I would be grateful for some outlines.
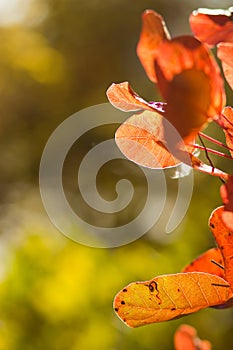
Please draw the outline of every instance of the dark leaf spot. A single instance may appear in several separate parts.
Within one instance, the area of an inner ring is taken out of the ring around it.
[[[176,310],[175,306],[174,308],[171,308],[171,312],[172,311]]]
[[[125,305],[125,302],[123,301],[120,302],[122,303],[120,304]]]
[[[213,228],[215,228],[215,225],[212,223],[210,223],[210,226]]]
[[[119,309],[118,308],[114,308],[114,309],[117,313]]]
[[[154,292],[155,288],[157,291],[157,283],[154,281],[153,281],[149,284],[148,288],[149,287],[150,292]]]
[[[125,288],[124,287],[123,292],[127,292],[127,289]]]

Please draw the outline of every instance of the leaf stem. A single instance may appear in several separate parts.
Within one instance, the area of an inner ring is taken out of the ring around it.
[[[233,151],[233,148],[231,148],[219,141],[201,132],[199,132],[198,135],[200,135],[200,136],[205,138],[210,141],[216,144],[229,150],[229,151]]]
[[[209,162],[212,167],[213,171],[215,168],[215,167],[212,161],[209,156],[207,149],[200,135],[198,135],[200,141],[204,149],[206,157],[207,158]]]
[[[225,153],[220,152],[209,148],[206,148],[206,147],[195,144],[192,145],[192,146],[198,149],[200,149],[213,154],[217,155],[221,157],[227,158],[233,160],[233,157],[230,156],[225,154]],[[212,164],[211,165],[212,167]]]

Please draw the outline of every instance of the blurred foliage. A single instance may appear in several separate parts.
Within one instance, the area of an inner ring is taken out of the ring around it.
[[[196,173],[194,193],[191,204],[184,221],[172,235],[165,235],[158,224],[148,235],[134,243],[115,249],[96,249],[82,246],[67,239],[50,224],[41,202],[38,187],[38,171],[40,158],[45,144],[49,136],[58,125],[71,114],[83,108],[107,101],[105,91],[112,82],[129,80],[135,90],[148,100],[160,99],[153,85],[149,82],[136,56],[135,49],[141,25],[141,12],[147,8],[153,8],[164,16],[172,34],[189,33],[188,18],[191,11],[199,7],[227,7],[233,4],[229,1],[170,1],[76,0],[13,0],[8,2],[0,1],[0,38],[1,42],[0,69],[0,145],[1,149],[0,168],[1,217],[0,256],[0,350],[70,350],[83,349],[88,350],[173,349],[173,334],[183,319],[136,329],[128,329],[116,317],[112,309],[112,300],[117,291],[131,281],[149,279],[158,274],[175,273],[198,254],[214,244],[207,225],[209,214],[220,202],[218,179]],[[233,342],[233,311],[209,309],[187,317],[184,321],[196,327],[200,337],[212,341],[215,350],[227,349]],[[140,199],[143,186],[140,176],[132,165],[118,165],[118,174],[130,171],[139,190],[138,199]],[[113,189],[112,175],[105,173],[100,181],[107,193]],[[75,152],[68,165],[66,183],[73,192],[72,164],[75,159]],[[75,150],[84,154],[90,148],[94,135],[90,136]],[[114,134],[112,130],[107,129],[95,135],[95,142]],[[217,165],[231,171],[232,167],[228,162],[213,158]],[[213,125],[209,129],[219,140],[223,137]],[[164,212],[162,228],[169,212],[169,208]],[[132,206],[127,216],[133,216],[136,209]],[[118,222],[114,217],[111,222]]]

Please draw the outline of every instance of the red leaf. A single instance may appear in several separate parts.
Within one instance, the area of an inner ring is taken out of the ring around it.
[[[176,332],[174,336],[174,342],[175,350],[211,350],[211,343],[208,341],[199,339],[197,335],[196,329],[188,325],[181,325]]]
[[[154,61],[156,56],[161,53],[159,50],[159,44],[163,41],[169,39],[170,36],[167,29],[162,17],[157,13],[152,10],[146,10],[142,16],[142,27],[139,41],[137,47],[137,53],[140,60],[148,76],[151,81],[155,82],[157,81],[155,69],[154,65]]]
[[[206,123],[216,118],[220,115],[225,102],[225,95],[223,83],[218,65],[206,47],[196,39],[190,36],[184,36],[160,43],[160,50],[162,54],[158,56],[155,62],[155,66],[158,80],[158,86],[162,95],[167,103],[165,110],[165,117],[174,125],[186,144],[193,142],[198,132],[205,127]]]
[[[223,128],[225,134],[227,146],[229,147],[229,150],[231,154],[232,157],[233,155],[233,108],[229,106],[228,106],[224,108],[221,115],[220,116],[218,121],[219,125]]]
[[[217,244],[221,252],[223,258],[224,264],[223,262],[224,268],[225,278],[229,283],[231,287],[232,291],[233,289],[233,259],[232,261],[233,253],[233,231],[230,231],[225,224],[222,218],[222,214],[224,209],[223,207],[217,207],[212,213],[209,220],[209,225],[212,232],[215,238]]]
[[[190,25],[193,33],[200,41],[205,43],[211,46],[214,46],[221,42],[233,42],[233,28],[232,13],[229,8],[229,10],[219,10],[203,9],[199,9],[193,12],[190,17]]]
[[[223,258],[221,252],[218,248],[211,248],[198,257],[183,269],[182,272],[195,272],[193,271],[206,272],[216,275],[222,278],[225,278],[224,267],[224,263]],[[219,267],[222,266],[223,268]]]
[[[229,230],[233,231],[233,175],[231,175],[226,183],[221,186],[220,189],[220,193],[224,206],[224,210],[222,213],[222,219],[224,223]]]
[[[221,60],[224,73],[226,79],[232,90],[233,88],[233,43],[222,43],[218,44],[218,49],[217,54],[219,59]],[[233,38],[233,34],[232,32],[232,36]]]
[[[145,129],[143,125],[129,127],[128,124],[121,127],[116,136],[117,143],[127,157],[139,164],[151,167],[155,166],[151,160],[145,155],[145,150],[153,159],[159,148],[159,162],[163,168],[177,164],[178,159],[201,171],[225,178],[226,174],[205,164],[191,154],[193,150],[190,146],[193,142],[199,131],[203,129],[209,121],[218,118],[225,103],[225,94],[219,68],[209,50],[196,39],[191,36],[183,36],[170,40],[165,26],[162,17],[152,10],[147,10],[143,15],[143,26],[137,50],[142,63],[151,79],[158,82],[158,86],[166,103],[146,102],[132,90],[128,83],[114,84],[108,89],[107,94],[110,102],[116,107],[125,111],[145,109],[151,111],[156,111],[166,118],[156,123],[156,131]],[[172,124],[179,136],[175,140],[169,128],[165,126],[168,122]],[[167,150],[176,158],[172,163],[168,158]],[[132,141],[141,145],[136,145],[136,151],[132,149]],[[158,133],[158,124],[162,129]],[[185,150],[184,144],[189,148]],[[159,137],[162,132],[163,138]],[[143,152],[140,156],[138,152]]]
[[[196,39],[191,36],[182,36],[170,40],[162,17],[150,9],[143,14],[143,24],[137,51],[141,61],[150,79],[158,82],[158,86],[163,97],[168,104],[165,112],[165,116],[175,127],[186,143],[193,141],[200,130],[204,127],[206,123],[220,114],[225,102],[225,94],[223,84],[218,65],[207,48]]]

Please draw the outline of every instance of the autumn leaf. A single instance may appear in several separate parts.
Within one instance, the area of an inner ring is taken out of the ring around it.
[[[211,46],[214,46],[221,42],[233,42],[233,18],[232,14],[231,9],[226,10],[216,9],[208,9],[200,8],[192,13],[190,16],[190,26],[194,34],[200,41],[205,43]]]
[[[186,164],[198,170],[215,176],[219,176],[224,179],[227,178],[228,175],[218,169],[206,164],[192,154],[193,148],[185,146],[182,140],[172,125],[156,112],[144,111],[144,112],[136,114],[127,119],[117,130],[115,136],[116,144],[124,155],[130,160],[140,165],[147,167],[156,169],[161,168],[166,168],[178,165],[181,161]],[[165,142],[169,133],[170,143]],[[179,149],[173,146],[179,143]]]
[[[136,118],[140,119],[140,115],[134,117],[134,122],[127,120],[119,129],[116,134],[116,140],[119,147],[127,158],[141,165],[153,168],[164,167],[169,167],[177,164],[177,160],[185,162],[196,169],[226,179],[226,173],[205,164],[193,155],[194,148],[193,143],[199,131],[203,129],[210,120],[217,119],[225,102],[225,94],[219,69],[216,62],[208,49],[192,36],[181,36],[171,40],[161,16],[152,10],[148,10],[143,13],[142,20],[142,29],[137,48],[138,55],[150,79],[157,82],[160,91],[166,103],[158,102],[148,102],[143,99],[130,87],[129,83],[112,84],[107,91],[108,99],[115,107],[125,111],[134,111],[147,110],[155,113],[155,127],[150,121],[151,129],[145,128],[144,121],[135,123]],[[167,124],[169,123],[175,128],[180,137],[175,140]],[[159,155],[156,161],[162,166],[155,166],[154,161],[158,149]],[[164,118],[159,120],[157,113]],[[168,154],[168,150],[172,154],[172,158]],[[161,124],[161,131],[157,128]],[[163,138],[158,137],[162,134]],[[138,154],[139,150],[142,154]]]
[[[151,168],[161,168],[175,166],[181,162],[173,156],[171,152],[167,149],[163,134],[164,130],[162,118],[158,113],[144,112],[142,113],[131,117],[119,127],[115,135],[116,143],[124,155],[129,159],[141,165]]]
[[[205,272],[218,276],[222,278],[225,278],[224,267],[224,263],[222,255],[220,250],[217,246],[216,248],[212,248],[208,250],[199,256],[183,269],[182,272],[192,272],[196,271],[201,272]]]
[[[225,224],[222,218],[222,213],[223,215],[224,210],[223,206],[222,206],[215,209],[212,213],[209,220],[209,225],[218,246],[221,252],[223,258],[223,262],[225,278],[229,283],[233,291],[233,259],[232,261],[233,253],[233,231],[230,231]]]
[[[233,265],[232,261],[233,251],[233,233],[226,224],[224,218],[225,211],[222,206],[215,209],[211,214],[209,221],[209,227],[212,232],[218,247],[210,249],[201,255],[184,268],[182,272],[198,271],[203,272],[207,272],[225,279],[229,284],[233,292]],[[216,308],[225,308],[233,306],[233,301],[232,296],[227,302],[222,305],[220,305]]]
[[[176,332],[174,336],[174,342],[175,350],[211,350],[211,344],[209,341],[205,340],[201,340],[197,335],[196,329],[188,325],[183,324],[179,327]]]
[[[229,106],[228,106],[223,109],[222,113],[217,121],[220,126],[224,131],[227,145],[232,156],[233,156],[233,108]]]
[[[132,88],[128,82],[125,82],[117,84],[114,83],[108,88],[106,93],[109,100],[113,106],[117,108],[126,112],[131,111],[138,111],[143,110],[156,111],[164,115],[164,110],[166,103],[162,102],[147,102],[136,93]]]
[[[219,207],[212,212],[209,221],[209,226],[213,234],[217,244],[217,248],[213,248],[201,255],[190,264],[185,267],[181,273],[159,276],[149,281],[131,283],[120,291],[116,296],[114,300],[114,307],[115,311],[121,320],[131,327],[137,327],[142,325],[174,319],[200,310],[207,307],[225,308],[233,306],[233,231],[229,230],[222,219],[223,207]]]
[[[222,43],[218,44],[218,46],[217,57],[221,60],[222,64],[223,71],[226,79],[232,90],[233,88],[233,43]],[[232,32],[232,36],[233,38],[233,34]]]
[[[228,300],[231,293],[228,282],[217,276],[202,272],[191,272],[187,273],[182,273],[159,276],[149,281],[143,282],[135,282],[130,284],[121,290],[116,296],[114,300],[114,309],[119,318],[123,321],[130,327],[136,327],[152,323],[165,321],[177,318],[200,310],[207,307],[225,303]]]
[[[158,81],[158,86],[163,97],[167,104],[164,117],[174,125],[186,144],[192,143],[196,137],[198,132],[204,128],[208,122],[216,118],[220,115],[225,102],[225,96],[222,79],[217,64],[210,53],[207,48],[196,39],[190,36],[183,36],[164,42],[160,45],[160,49],[163,54],[157,57],[155,63]]]
[[[170,35],[166,27],[166,25],[163,19],[159,14],[152,10],[146,10],[142,16],[142,28],[139,41],[137,47],[137,53],[140,60],[149,78],[153,82],[157,82],[156,71],[155,72],[154,62],[157,55],[160,54],[159,48],[159,44],[165,40],[169,39]]]
[[[233,231],[233,175],[232,175],[228,178],[227,182],[220,187],[220,194],[224,205],[224,209],[222,212],[221,216],[224,223],[229,230]]]
[[[220,114],[225,102],[225,94],[219,68],[216,62],[208,49],[192,36],[181,36],[169,40],[162,17],[155,12],[151,10],[144,12],[142,19],[142,29],[137,50],[142,65],[147,67],[146,71],[153,71],[161,94],[167,104],[165,111],[165,117],[172,123],[186,143],[194,140],[197,134],[205,125],[209,121],[213,119]],[[142,47],[144,55],[141,55]],[[152,40],[153,36],[157,39]]]
[[[233,58],[232,60],[233,52],[233,18],[232,7],[228,10],[218,10],[200,9],[192,13],[190,17],[190,25],[192,30],[194,34],[200,41],[205,43],[212,47],[213,46],[217,45],[218,48],[217,53],[218,58],[221,60],[224,74],[229,85],[233,90]]]

